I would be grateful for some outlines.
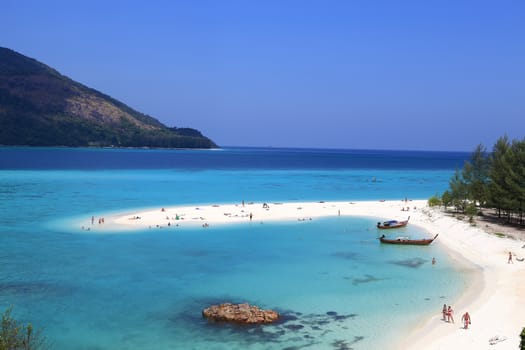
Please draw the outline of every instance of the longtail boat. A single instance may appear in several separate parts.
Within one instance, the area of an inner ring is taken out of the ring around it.
[[[410,218],[410,215],[407,220],[401,221],[395,220],[391,220],[377,223],[377,228],[381,229],[385,229],[398,228],[403,227],[407,225]]]
[[[410,245],[428,245],[430,244],[437,238],[438,234],[436,234],[433,238],[427,239],[410,239],[406,237],[399,237],[395,239],[389,239],[385,238],[385,235],[383,235],[379,238],[382,244],[383,243],[389,244]]]

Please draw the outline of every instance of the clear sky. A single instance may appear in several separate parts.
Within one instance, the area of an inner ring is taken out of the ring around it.
[[[0,44],[45,63],[71,78],[120,100],[133,108],[156,118],[169,126],[196,128],[222,146],[250,146],[471,151],[481,142],[490,149],[498,137],[506,134],[512,139],[525,137],[525,1],[460,1],[384,1],[362,0],[335,1],[253,0],[238,1],[218,0],[202,1],[0,0]]]

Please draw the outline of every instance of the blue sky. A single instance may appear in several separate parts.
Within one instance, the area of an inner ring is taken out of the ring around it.
[[[286,1],[98,1],[45,1],[3,0],[0,6],[0,44],[45,63],[75,80],[108,94],[170,126],[197,128],[222,146],[252,146],[471,151],[480,142],[490,149],[498,137],[506,134],[511,138],[525,138],[525,1]]]

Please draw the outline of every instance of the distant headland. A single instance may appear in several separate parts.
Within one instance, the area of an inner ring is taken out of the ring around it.
[[[168,148],[219,148],[212,140],[202,135],[200,131],[190,128],[168,127],[156,119],[133,109],[125,104],[98,91],[85,86],[61,74],[52,68],[34,59],[25,56],[7,48],[0,47],[0,145],[95,147],[145,147]]]

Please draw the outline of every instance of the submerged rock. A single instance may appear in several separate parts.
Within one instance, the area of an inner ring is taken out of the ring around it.
[[[246,303],[240,304],[223,303],[219,305],[213,305],[207,308],[202,311],[203,317],[215,321],[227,322],[245,324],[262,324],[271,323],[277,321],[280,317],[278,313],[272,310],[263,310],[256,306],[253,306]]]

